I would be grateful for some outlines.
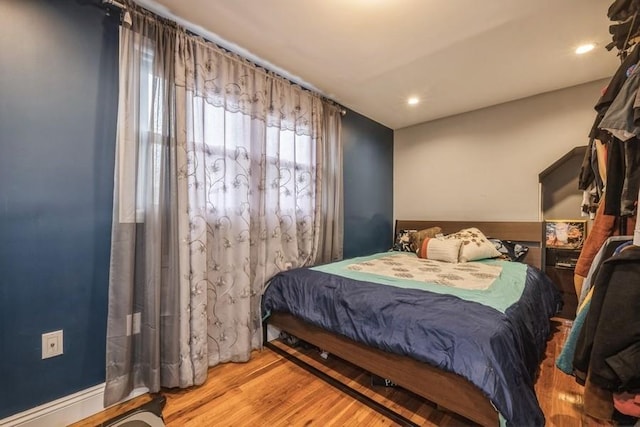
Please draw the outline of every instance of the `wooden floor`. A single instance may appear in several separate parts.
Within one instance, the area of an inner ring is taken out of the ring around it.
[[[202,386],[184,390],[164,390],[168,403],[163,412],[166,425],[170,427],[211,426],[388,426],[397,424],[270,350],[265,349],[254,353],[251,361],[243,364],[223,364],[210,369],[208,381]],[[447,412],[402,389],[370,385],[370,376],[357,368],[331,356],[325,361],[315,349],[295,349],[279,344],[318,368],[382,403],[417,424],[427,426],[461,426],[472,425],[469,421]],[[554,363],[570,327],[565,321],[553,322],[555,329],[549,342],[536,386],[536,392],[547,421],[547,426],[566,427],[581,426],[582,389],[573,379],[555,368]],[[146,395],[110,409],[73,425],[79,427],[95,426],[151,399]]]

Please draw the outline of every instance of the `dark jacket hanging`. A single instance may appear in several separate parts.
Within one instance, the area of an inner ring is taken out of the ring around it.
[[[640,392],[640,370],[637,364],[639,355],[638,346],[640,338],[640,247],[635,246],[627,249],[605,261],[600,268],[594,283],[594,292],[589,312],[578,340],[573,363],[577,380],[584,382],[588,373],[593,384],[604,389],[616,392],[623,391]]]

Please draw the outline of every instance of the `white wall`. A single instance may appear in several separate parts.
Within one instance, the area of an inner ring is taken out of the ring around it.
[[[588,135],[595,116],[594,105],[608,80],[601,80],[577,86],[397,130],[394,134],[394,218],[399,219],[500,220],[536,221],[540,219],[538,174],[574,147],[588,144]]]

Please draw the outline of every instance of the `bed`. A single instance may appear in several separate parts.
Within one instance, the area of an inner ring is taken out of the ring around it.
[[[470,227],[477,227],[487,236],[511,241],[526,242],[530,248],[525,259],[527,264],[490,260],[476,263],[488,268],[500,268],[499,278],[489,288],[453,290],[443,286],[415,284],[415,280],[391,282],[376,277],[377,284],[366,279],[371,273],[358,271],[382,263],[394,264],[401,256],[413,263],[412,254],[388,253],[310,269],[305,268],[282,272],[271,280],[263,296],[263,310],[268,324],[352,363],[376,375],[387,379],[442,407],[481,425],[543,425],[544,419],[533,390],[536,374],[550,330],[550,319],[558,310],[560,303],[558,292],[548,277],[537,268],[541,265],[540,247],[542,228],[540,222],[396,221],[396,230],[407,229],[420,230],[439,225],[445,235]],[[517,289],[498,282],[512,275],[524,278]],[[489,300],[486,293],[495,289],[506,289],[496,303]]]

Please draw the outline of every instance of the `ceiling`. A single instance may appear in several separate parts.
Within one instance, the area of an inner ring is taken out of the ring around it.
[[[396,129],[427,121],[611,76],[619,63],[615,50],[610,52],[603,48],[609,41],[607,9],[611,1],[590,0],[253,0],[136,0],[160,15],[167,16],[210,39],[319,92],[343,105],[391,128]],[[583,55],[575,55],[576,46],[587,42],[596,43],[596,50]],[[421,101],[412,107],[406,103],[409,96],[417,96]]]

